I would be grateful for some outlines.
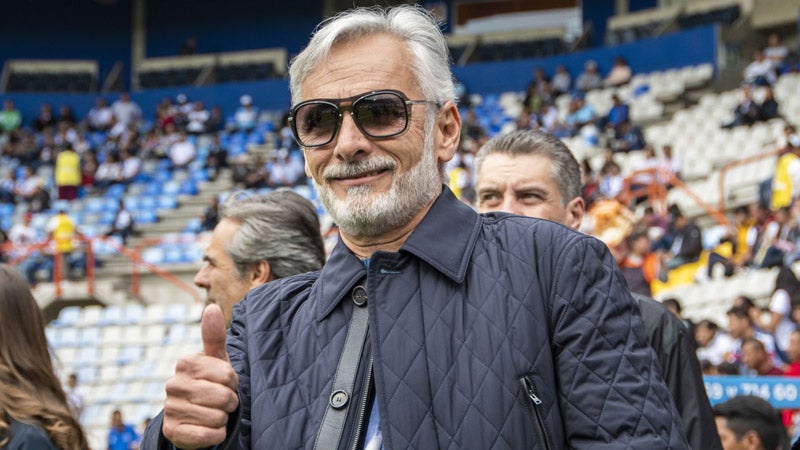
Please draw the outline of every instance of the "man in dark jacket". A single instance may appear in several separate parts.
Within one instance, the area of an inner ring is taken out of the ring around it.
[[[525,130],[498,136],[485,143],[476,156],[476,188],[479,212],[501,211],[551,220],[578,230],[584,214],[584,203],[581,197],[581,176],[579,164],[563,142],[551,135],[537,130]],[[706,393],[701,371],[692,343],[693,339],[686,326],[663,305],[646,296],[634,295],[638,303],[650,344],[658,356],[663,375],[680,414],[687,439],[693,449],[722,449],[715,427],[715,419]]]
[[[479,215],[442,186],[444,165],[458,149],[461,126],[445,41],[436,23],[422,8],[404,5],[389,9],[357,9],[326,22],[292,63],[290,77],[294,106],[291,113],[293,132],[305,151],[307,173],[313,178],[320,197],[340,229],[340,240],[322,271],[277,280],[256,288],[237,306],[226,342],[221,312],[214,304],[207,307],[201,323],[205,351],[181,359],[167,387],[164,414],[150,424],[143,448],[319,448],[451,448],[455,449],[520,448],[687,448],[678,416],[641,323],[641,317],[608,250],[601,242],[551,222],[505,214]]]

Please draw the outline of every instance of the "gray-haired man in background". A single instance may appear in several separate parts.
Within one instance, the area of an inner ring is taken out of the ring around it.
[[[325,259],[325,252],[320,230],[319,219],[314,205],[298,194],[287,190],[281,190],[263,194],[248,195],[245,191],[232,193],[221,206],[220,220],[214,229],[212,236],[203,258],[203,264],[193,280],[196,285],[206,290],[208,304],[218,304],[222,310],[227,325],[230,325],[233,305],[241,301],[252,288],[272,280],[321,269]]]

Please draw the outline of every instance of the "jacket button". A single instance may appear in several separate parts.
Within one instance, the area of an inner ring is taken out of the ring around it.
[[[335,409],[340,409],[346,406],[348,399],[348,395],[345,391],[341,390],[335,390],[331,395],[329,401],[330,406]]]
[[[364,286],[358,284],[353,290],[352,294],[352,298],[354,302],[357,306],[364,306],[367,301],[367,292]]]

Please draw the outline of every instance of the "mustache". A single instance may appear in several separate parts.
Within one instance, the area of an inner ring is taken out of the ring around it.
[[[386,157],[373,157],[366,160],[349,163],[342,163],[329,166],[323,171],[323,178],[328,181],[334,179],[354,177],[364,173],[385,170],[394,170],[397,164],[392,158]]]

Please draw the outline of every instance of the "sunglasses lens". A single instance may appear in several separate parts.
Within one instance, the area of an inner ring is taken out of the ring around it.
[[[406,128],[407,124],[407,112],[406,105],[403,99],[397,95],[390,93],[379,93],[373,95],[367,96],[360,99],[353,105],[353,112],[354,118],[364,132],[373,137],[386,137],[398,134]]]
[[[324,144],[332,139],[336,129],[338,117],[338,109],[333,105],[325,103],[309,103],[299,107],[295,112],[294,119],[297,137],[301,144],[307,146],[312,146]]]

